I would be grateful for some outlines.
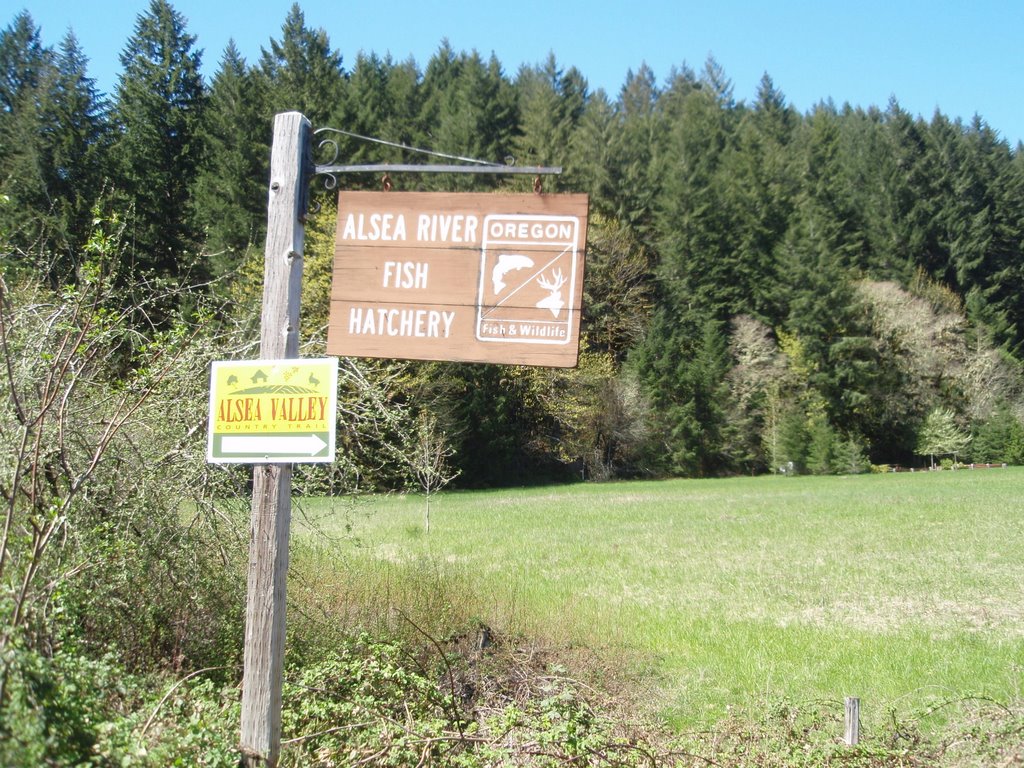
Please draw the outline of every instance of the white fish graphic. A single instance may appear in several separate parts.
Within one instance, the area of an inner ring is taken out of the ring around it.
[[[522,254],[499,254],[497,263],[492,271],[492,282],[494,293],[499,294],[507,287],[503,279],[508,272],[533,267],[534,263],[532,259]]]

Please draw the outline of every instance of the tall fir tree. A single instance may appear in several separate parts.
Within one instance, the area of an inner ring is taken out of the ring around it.
[[[715,79],[720,72],[709,65],[709,70],[696,88],[681,97],[678,116],[673,120],[662,161],[665,178],[658,198],[657,225],[661,258],[658,274],[668,300],[702,316],[724,321],[747,306],[752,289],[752,278],[738,260],[740,252],[725,202],[723,179],[720,167],[735,137],[728,106],[732,98],[729,90]]]
[[[345,89],[345,77],[341,53],[332,48],[327,32],[320,28],[314,29],[307,26],[304,13],[296,2],[291,7],[282,27],[280,40],[271,39],[269,49],[262,49],[259,69],[266,82],[271,115],[289,111],[299,111],[308,118],[315,129],[329,126],[342,109]]]
[[[165,0],[151,0],[148,10],[137,17],[134,32],[121,54],[122,73],[117,86],[114,117],[118,132],[112,145],[119,186],[132,210],[128,234],[132,261],[131,268],[136,276],[177,280],[187,275],[202,276],[206,269],[199,256],[200,234],[194,217],[193,191],[203,153],[202,119],[207,97],[200,72],[201,52],[194,49],[195,38],[186,31],[186,19]]]
[[[17,14],[14,19],[0,34],[0,111],[6,120],[19,107],[22,100],[38,86],[45,70],[49,63],[50,53],[43,44],[40,35],[40,30],[33,21],[30,13],[26,10]]]
[[[47,269],[47,244],[51,202],[46,189],[45,150],[40,141],[43,118],[39,95],[53,75],[53,53],[43,45],[38,28],[27,11],[22,11],[0,34],[0,196],[0,237],[16,251],[3,256],[5,270],[14,271]]]
[[[393,115],[395,109],[388,86],[391,64],[373,53],[360,52],[357,56],[348,81],[343,122],[339,127],[364,136],[391,141],[391,136],[384,136],[384,125],[389,116]],[[365,163],[396,157],[396,149],[385,145],[357,142],[352,153],[346,156],[346,162]]]
[[[837,112],[829,105],[818,105],[803,134],[802,172],[806,183],[797,198],[794,222],[779,250],[788,287],[786,330],[798,337],[805,377],[804,386],[816,392],[825,406],[829,423],[846,432],[857,433],[857,409],[862,403],[867,386],[860,377],[871,375],[871,347],[865,336],[855,304],[850,265],[856,262],[863,247],[862,230],[854,226],[846,178],[842,172],[841,137]]]
[[[421,110],[418,121],[427,130],[432,134],[440,120],[444,105],[445,94],[453,87],[461,69],[462,57],[457,54],[446,37],[428,61],[425,68],[422,81],[422,99]]]
[[[766,74],[761,81],[753,108],[741,111],[735,127],[735,139],[726,146],[716,176],[722,206],[728,222],[725,226],[732,231],[730,253],[725,254],[726,261],[734,264],[733,279],[742,283],[742,299],[729,308],[729,314],[734,316],[744,311],[776,324],[784,318],[784,289],[779,267],[779,250],[792,222],[799,183],[792,148],[800,118]]]
[[[840,122],[842,141],[841,166],[848,183],[849,204],[859,213],[858,221],[863,230],[864,247],[850,265],[863,275],[880,280],[896,279],[904,284],[909,282],[918,264],[934,259],[937,247],[933,227],[936,200],[935,185],[940,175],[929,147],[926,124],[903,110],[895,99],[891,99],[887,109],[845,109]]]
[[[195,192],[196,220],[202,228],[205,247],[213,275],[221,275],[235,268],[248,247],[262,245],[266,218],[266,189],[269,170],[269,139],[272,123],[269,119],[263,80],[248,66],[232,40],[228,43],[210,88],[208,106],[204,114],[203,129],[206,140],[206,153],[196,181]]]
[[[400,62],[394,62],[389,58],[384,59],[388,74],[385,87],[387,91],[391,112],[383,116],[383,123],[381,129],[381,137],[392,141],[410,145],[420,145],[423,140],[423,127],[417,122],[422,110],[423,95],[422,90],[422,74],[414,59],[410,57]]]
[[[654,209],[662,176],[654,158],[662,144],[662,131],[664,123],[659,112],[660,91],[656,83],[654,72],[645,64],[636,72],[629,72],[615,105],[616,117],[616,130],[612,133],[608,151],[609,185],[615,204],[612,214],[615,218],[626,222],[642,236],[648,235],[653,225]]]
[[[613,180],[613,156],[610,149],[617,134],[617,121],[616,110],[603,89],[599,89],[587,99],[576,129],[571,136],[567,165],[564,172],[568,183],[574,190],[587,192],[590,197],[590,209],[614,219],[618,208],[619,195]]]
[[[73,33],[69,32],[62,41],[57,56],[53,82],[48,94],[47,120],[50,126],[49,137],[51,141],[50,186],[57,201],[57,213],[65,251],[65,268],[52,277],[58,280],[76,266],[77,253],[90,235],[93,210],[103,194],[111,133],[107,115],[108,105],[97,91],[94,79],[87,76],[87,62]]]
[[[1024,351],[1024,284],[1021,255],[1024,244],[1024,183],[1019,162],[1015,162],[1009,147],[988,124],[976,116],[965,136],[966,159],[974,183],[966,187],[974,210],[967,229],[968,248],[953,252],[958,274],[965,289],[965,298],[969,317],[987,329],[995,340],[1019,357]]]
[[[90,212],[101,192],[106,129],[104,105],[87,73],[87,63],[72,32],[67,33],[56,52],[44,46],[28,12],[23,12],[0,35],[0,155],[0,193],[7,196],[8,203],[0,212],[0,226],[13,246],[34,263],[33,270],[54,285],[72,278],[76,264],[76,252],[88,236]]]
[[[441,69],[443,81],[432,80],[430,66],[424,80],[427,96],[426,107],[438,118],[428,137],[432,150],[452,155],[497,163],[512,154],[512,138],[518,118],[515,93],[498,60],[493,55],[485,62],[477,51],[459,56],[448,70]],[[483,183],[495,184],[493,180],[476,179],[467,174],[457,174],[430,180],[432,187],[459,191],[474,188]]]
[[[345,162],[355,163],[403,162],[409,160],[407,151],[396,145],[417,146],[421,138],[417,126],[421,103],[420,74],[412,59],[398,65],[388,56],[382,58],[374,54],[359,53],[348,79],[345,104],[337,127],[371,139],[378,139],[386,143],[351,139],[343,141]],[[353,178],[350,183],[355,186],[365,182],[376,186],[378,180]]]
[[[706,477],[724,473],[732,469],[731,458],[724,454],[728,387],[726,376],[729,368],[728,336],[721,324],[711,318],[701,318],[691,313],[682,316],[664,305],[656,310],[647,336],[630,359],[650,399],[657,423],[654,429],[665,448],[661,469],[672,474]]]
[[[519,132],[512,143],[517,164],[565,167],[570,149],[571,139],[586,106],[586,81],[575,68],[565,73],[559,67],[553,53],[542,66],[520,68],[515,85],[519,98]],[[557,187],[557,180],[552,180],[551,187]]]

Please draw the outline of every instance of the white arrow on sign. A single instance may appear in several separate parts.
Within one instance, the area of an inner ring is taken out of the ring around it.
[[[317,434],[296,436],[253,436],[249,435],[225,436],[221,438],[220,453],[225,455],[232,454],[238,455],[251,454],[298,456],[313,456],[321,452],[328,444]]]

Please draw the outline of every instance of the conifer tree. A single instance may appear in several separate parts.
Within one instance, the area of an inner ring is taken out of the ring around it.
[[[729,222],[726,226],[732,230],[730,253],[724,255],[733,270],[733,279],[742,284],[742,299],[729,309],[732,316],[745,311],[777,323],[784,318],[784,288],[780,271],[779,250],[792,223],[799,186],[793,148],[799,118],[766,74],[762,79],[753,108],[741,111],[735,130],[735,140],[726,145],[715,180],[721,191],[721,205]]]
[[[270,40],[270,50],[263,48],[259,66],[268,90],[271,115],[289,111],[299,111],[308,118],[315,129],[329,126],[342,107],[345,85],[342,55],[331,47],[328,34],[322,29],[312,29],[306,25],[305,16],[297,2],[291,6],[282,28],[280,40]]]
[[[1024,269],[1021,264],[1021,233],[1024,229],[1024,176],[1020,162],[1015,162],[1007,145],[990,126],[976,118],[965,137],[967,142],[967,158],[977,182],[973,189],[976,211],[970,221],[973,260],[964,260],[959,271],[967,277],[966,303],[969,317],[989,330],[995,340],[1019,357],[1024,349]]]
[[[435,81],[427,82],[430,75],[430,67],[424,81],[427,93],[428,109],[436,110],[437,119],[430,137],[433,141],[430,149],[448,154],[492,162],[500,161],[512,153],[512,136],[517,120],[515,94],[496,57],[492,55],[486,63],[477,51],[462,54],[445,75],[452,75],[447,85]],[[435,187],[448,189],[468,189],[481,182],[466,175],[453,175],[433,180]]]
[[[92,210],[102,194],[109,146],[110,128],[107,118],[107,103],[99,95],[93,79],[87,76],[87,62],[73,33],[69,32],[62,41],[58,52],[47,112],[50,127],[51,153],[50,167],[52,196],[58,201],[57,208],[66,256],[71,260],[90,235]]]
[[[422,74],[414,59],[410,57],[401,62],[393,62],[389,57],[385,59],[388,77],[385,86],[388,93],[388,102],[392,112],[384,116],[381,137],[393,141],[417,146],[423,143],[423,128],[418,121],[422,108],[423,97],[422,88]]]
[[[936,243],[934,234],[935,202],[934,186],[940,175],[928,146],[926,123],[907,114],[893,98],[884,112],[875,107],[865,109],[845,107],[837,122],[839,141],[837,165],[845,184],[846,209],[856,212],[855,224],[861,231],[863,247],[849,253],[849,266],[878,280],[895,279],[905,283],[911,278],[917,262],[935,258]]]
[[[75,252],[87,237],[90,212],[102,188],[105,119],[104,106],[86,72],[86,61],[73,34],[68,32],[57,51],[44,47],[28,12],[23,12],[0,36],[0,147],[0,193],[7,196],[6,212],[0,212],[0,225],[15,246],[35,261],[37,273],[56,284],[71,277],[75,266]]]
[[[37,265],[28,264],[28,254],[35,252],[32,257],[44,263],[48,257],[38,252],[48,228],[44,222],[50,217],[51,202],[46,189],[47,168],[46,151],[40,139],[43,118],[40,95],[54,75],[53,52],[43,46],[38,29],[27,11],[22,11],[0,34],[0,169],[0,194],[5,202],[0,208],[0,234],[24,255],[20,259],[5,255],[5,269],[34,269]]]
[[[203,153],[202,119],[206,96],[200,72],[201,52],[194,49],[195,38],[186,31],[186,19],[165,0],[151,0],[148,10],[137,17],[134,32],[121,54],[122,72],[116,90],[114,117],[118,129],[113,148],[119,185],[131,209],[130,237],[134,271],[140,276],[176,279],[203,267],[199,259],[199,233],[195,223],[192,194]]]
[[[652,70],[645,63],[636,73],[630,72],[616,102],[616,129],[610,137],[608,166],[610,170],[609,186],[616,203],[613,213],[614,217],[626,222],[644,236],[652,227],[660,180],[664,176],[655,165],[654,158],[661,146],[661,132],[663,124],[659,112],[660,93]]]
[[[631,358],[631,365],[635,367],[657,417],[659,437],[666,447],[663,470],[687,476],[711,476],[729,469],[729,459],[723,452],[728,385],[726,377],[729,366],[727,335],[721,325],[712,318],[701,318],[694,313],[678,314],[663,304],[655,313],[647,336]]]
[[[422,87],[423,99],[418,122],[433,132],[441,117],[445,95],[454,84],[461,70],[462,57],[458,56],[446,37],[441,42],[437,50],[428,61],[423,76]]]
[[[28,11],[22,11],[15,16],[13,22],[0,33],[0,184],[0,195],[5,205],[0,206],[0,233],[6,241],[25,254],[35,251],[46,228],[45,220],[49,217],[50,202],[46,193],[45,154],[39,140],[42,118],[38,96],[53,72],[52,51],[44,47],[37,28]],[[15,259],[11,256],[4,256],[5,269],[31,268],[26,258]],[[46,257],[40,255],[39,260],[44,262]]]
[[[553,53],[542,67],[521,67],[515,84],[519,97],[520,133],[514,138],[513,147],[517,164],[565,167],[572,136],[585,108],[586,98],[586,82],[575,68],[565,74],[559,67]]]
[[[1006,463],[1016,465],[1024,464],[1024,426],[1007,403],[1003,402],[996,407],[990,417],[978,424],[971,445],[972,461],[991,463]]]
[[[28,11],[21,11],[14,19],[0,34],[0,112],[6,120],[20,105],[21,101],[39,85],[44,72],[49,62],[50,53],[43,45],[39,30]]]
[[[803,135],[803,153],[800,170],[804,177],[804,185],[795,202],[794,220],[779,250],[784,283],[788,286],[786,329],[799,338],[807,374],[806,386],[817,391],[827,404],[829,422],[840,429],[851,429],[847,417],[851,415],[843,399],[844,392],[832,361],[833,347],[844,342],[847,336],[859,336],[856,326],[851,278],[846,268],[859,248],[858,233],[846,208],[848,197],[844,195],[844,181],[841,170],[840,137],[837,115],[832,108],[822,105],[813,113]],[[843,356],[854,364],[863,349],[844,348]]]
[[[599,89],[588,98],[576,129],[570,139],[570,151],[564,173],[571,188],[587,192],[590,196],[590,210],[615,219],[620,197],[613,180],[613,155],[611,148],[619,130],[615,108],[603,89]]]
[[[680,97],[680,114],[673,119],[662,162],[665,179],[660,190],[657,225],[661,258],[658,274],[669,300],[707,317],[723,321],[745,310],[752,290],[750,275],[737,260],[740,253],[724,195],[724,177],[720,170],[733,139],[733,128],[726,108],[732,96],[710,77],[718,71],[712,69],[700,85]]]
[[[391,66],[374,53],[368,54],[360,52],[348,80],[343,125],[338,126],[352,132],[369,137],[391,140],[390,136],[383,136],[384,122],[394,113],[394,106],[390,101],[391,94],[387,88]],[[381,158],[382,153],[395,151],[387,146],[357,142],[352,153],[346,156],[348,162],[372,162]]]
[[[206,142],[205,158],[198,175],[195,189],[196,217],[204,232],[205,247],[214,276],[236,267],[241,256],[250,245],[262,246],[266,215],[266,191],[269,157],[269,144],[272,122],[268,115],[264,83],[246,63],[232,40],[228,44],[212,83],[203,125]]]
[[[360,53],[348,79],[344,109],[336,127],[367,137],[408,146],[418,146],[421,138],[416,125],[421,106],[420,74],[412,59],[398,65],[388,56],[382,58],[374,54]],[[410,159],[405,150],[389,145],[341,138],[346,163],[406,162]],[[357,184],[362,180],[353,178],[350,183]]]

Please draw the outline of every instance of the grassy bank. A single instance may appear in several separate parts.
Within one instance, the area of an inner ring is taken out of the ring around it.
[[[330,500],[303,501],[295,540],[305,548],[305,568],[330,573],[332,600],[372,606],[382,616],[397,609],[426,621],[433,614],[456,611],[495,626],[587,648],[652,674],[661,711],[682,729],[719,721],[726,713],[776,700],[841,703],[844,695],[860,696],[865,728],[910,713],[926,722],[950,714],[948,703],[971,697],[1019,700],[1024,660],[1024,532],[1020,523],[1022,469],[824,478],[750,478],[729,480],[649,482],[442,494],[432,501],[430,533],[423,532],[424,501],[416,496],[380,497],[351,506]],[[316,566],[315,542],[337,538],[355,539],[356,545],[322,550],[324,559]]]

